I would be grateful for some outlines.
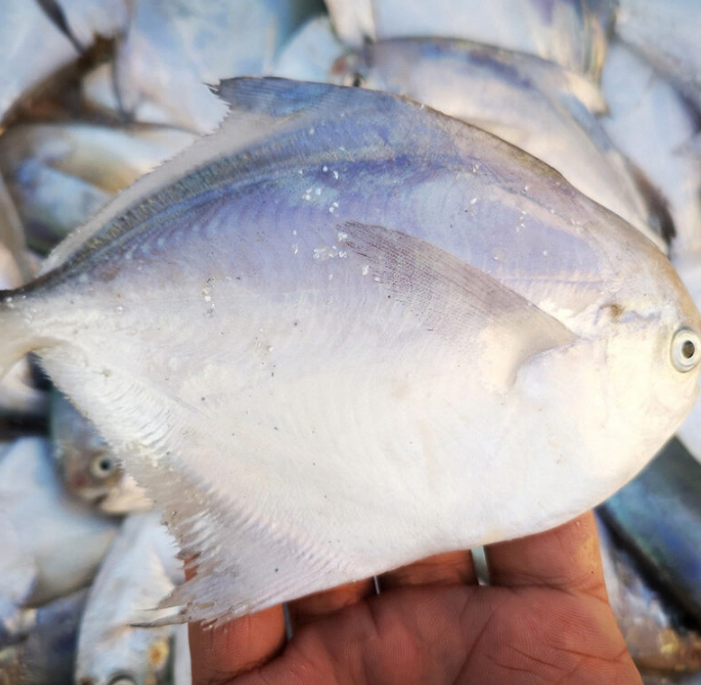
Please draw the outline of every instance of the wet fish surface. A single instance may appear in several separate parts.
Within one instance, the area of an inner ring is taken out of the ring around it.
[[[65,124],[32,124],[15,126],[0,137],[0,168],[6,177],[9,191],[16,205],[30,246],[44,255],[72,230],[81,225],[102,207],[118,192],[193,142],[194,134],[166,127],[135,126],[119,129],[85,123]]]
[[[655,460],[634,480],[603,505],[601,512],[611,527],[630,547],[642,565],[657,578],[688,614],[701,622],[701,464],[697,463],[678,440],[672,440]]]
[[[93,510],[72,499],[64,490],[57,474],[46,439],[25,437],[4,445],[0,455],[0,518],[4,519],[0,531],[0,545],[4,551],[5,562],[15,554],[22,563],[22,568],[31,569],[31,592],[21,599],[23,604],[37,606],[80,588],[91,580],[116,531],[116,524],[108,519],[96,516]],[[0,585],[0,598],[8,587]]]
[[[104,560],[90,592],[79,633],[76,671],[76,682],[94,685],[109,685],[116,682],[150,685],[166,681],[173,630],[172,626],[144,628],[131,625],[147,616],[159,615],[149,612],[163,595],[174,587],[169,572],[177,565],[173,557],[178,550],[160,522],[160,513],[133,514],[125,519],[119,533]]]
[[[688,618],[660,587],[654,587],[639,565],[619,541],[615,539],[604,523],[597,516],[597,525],[608,599],[632,657],[642,673],[666,674],[678,677],[682,674],[693,674],[701,671],[701,633],[691,627]]]
[[[624,221],[572,188],[553,169],[483,131],[401,98],[366,90],[272,79],[234,79],[219,88],[231,111],[222,128],[136,183],[52,252],[35,282],[2,295],[0,360],[5,367],[28,350],[36,350],[53,381],[96,426],[160,506],[186,557],[197,555],[197,576],[175,590],[164,606],[181,606],[180,619],[222,620],[395,567],[435,552],[469,548],[554,527],[603,500],[636,474],[681,422],[698,393],[701,317],[668,262],[655,246]]]
[[[370,44],[357,53],[338,60],[330,72],[331,79],[352,80],[362,86],[406,96],[488,131],[521,148],[555,168],[576,188],[621,216],[662,247],[659,235],[649,230],[657,217],[650,217],[645,201],[625,160],[618,151],[592,112],[605,110],[606,104],[598,88],[580,76],[539,58],[466,41],[397,39]]]
[[[407,37],[464,39],[539,56],[596,80],[605,55],[607,35],[613,20],[613,2],[609,0],[497,0],[487,3],[476,0],[438,0],[431,3],[397,0],[366,0],[350,3],[339,0],[326,0],[332,20],[340,37],[354,47],[361,47],[365,42]]]
[[[119,45],[114,71],[116,87],[122,108],[141,121],[147,121],[140,114],[144,101],[150,101],[162,110],[162,117],[158,122],[185,127],[196,132],[205,133],[212,131],[225,114],[225,107],[207,88],[225,77],[261,75],[270,70],[280,47],[305,17],[320,7],[320,0],[239,0],[233,3],[222,3],[218,0],[175,0],[165,3],[158,0],[140,0],[133,4],[130,21],[125,38]]]
[[[53,601],[37,609],[25,610],[28,617],[28,625],[27,634],[20,644],[0,651],[0,682],[4,685],[74,685],[75,651],[77,646],[78,628],[87,597],[87,590],[84,589]]]

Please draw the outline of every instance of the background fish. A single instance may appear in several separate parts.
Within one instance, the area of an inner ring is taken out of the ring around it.
[[[59,392],[53,391],[51,406],[51,426],[53,450],[60,467],[60,471],[68,491],[98,507],[102,511],[113,514],[125,513],[152,508],[152,503],[131,477],[124,473],[121,463],[93,426]]]
[[[660,191],[668,203],[675,230],[675,236],[671,249],[672,260],[678,255],[701,249],[701,168],[692,152],[687,151],[697,130],[697,116],[688,103],[674,87],[648,64],[622,43],[616,41],[610,46],[608,58],[602,76],[602,89],[609,109],[601,119],[603,126],[619,148],[646,176]]]
[[[604,504],[601,511],[607,523],[635,552],[640,563],[659,579],[684,609],[698,621],[701,617],[701,481],[701,466],[687,452],[679,441],[673,439],[651,465],[627,486]]]
[[[552,61],[568,69],[597,78],[605,53],[607,32],[612,21],[613,2],[609,0],[559,0],[555,2],[539,0],[498,0],[488,3],[477,0],[438,0],[432,3],[404,2],[397,0],[365,0],[359,3],[345,3],[341,0],[327,0],[331,18],[340,37],[355,47],[360,47],[368,38],[372,41],[403,37],[418,37],[459,38],[535,55]]]
[[[177,549],[159,520],[160,514],[133,514],[125,519],[118,535],[103,562],[90,592],[79,634],[76,673],[76,681],[93,685],[110,685],[118,677],[138,685],[151,685],[166,681],[173,627],[152,628],[134,627],[132,623],[151,617],[162,615],[151,611],[162,596],[174,587],[169,573],[179,574],[174,557]]]
[[[701,6],[694,0],[680,0],[670,3],[659,0],[619,0],[615,22],[615,30],[618,35],[658,68],[676,80],[687,96],[693,100],[697,106],[701,105],[701,49],[698,42],[698,35],[701,30]]]
[[[32,249],[45,253],[71,231],[83,223],[119,191],[189,145],[196,137],[191,133],[163,127],[110,128],[91,124],[72,123],[16,126],[0,137],[0,168],[6,177],[9,191],[16,205]]]
[[[603,97],[595,86],[581,77],[544,60],[475,43],[438,40],[391,40],[368,45],[358,54],[342,58],[334,65],[331,75],[350,86],[349,77],[365,87],[404,95],[495,134],[553,166],[578,189],[624,218],[661,246],[659,235],[652,232],[646,203],[627,164],[592,113],[606,108]]]
[[[53,601],[35,610],[24,611],[30,616],[26,635],[20,644],[0,651],[0,682],[4,685],[74,685],[75,652],[77,645],[78,628],[87,597],[85,589]]]
[[[5,0],[0,9],[0,61],[5,65],[12,65],[12,68],[3,68],[0,72],[0,124],[19,100],[35,90],[54,72],[77,58],[78,53],[68,38],[59,31],[41,9],[37,2],[22,0]],[[27,59],[26,55],[32,55],[32,60]]]
[[[197,553],[198,576],[174,591],[168,604],[189,605],[180,618],[212,619],[248,613],[280,601],[370,575],[438,551],[470,547],[551,527],[591,507],[633,476],[681,421],[697,394],[700,316],[664,256],[632,227],[573,189],[550,168],[495,137],[413,103],[378,92],[275,80],[240,79],[221,86],[232,112],[221,129],[143,178],[53,252],[37,282],[3,297],[4,361],[36,348],[54,381],[98,428],[160,505],[188,556]],[[465,498],[462,484],[476,481],[487,496]],[[583,410],[560,411],[564,398],[577,397]],[[489,474],[483,471],[485,449],[491,453]],[[633,374],[645,359],[648,374]]]
[[[678,678],[683,674],[692,674],[701,670],[701,633],[690,628],[687,616],[659,589],[653,588],[638,564],[612,536],[602,521],[597,518],[605,581],[609,600],[629,650],[637,666],[643,674],[667,674]]]
[[[141,121],[145,121],[138,108],[144,99],[155,102],[169,117],[166,123],[182,126],[201,133],[212,131],[224,116],[225,108],[205,84],[216,84],[220,79],[238,75],[260,75],[270,69],[281,45],[307,15],[320,8],[320,1],[270,0],[244,0],[223,4],[217,0],[175,1],[164,3],[157,0],[139,0],[134,3],[129,26],[124,41],[120,42],[115,67],[116,85],[122,107]]]
[[[0,544],[5,554],[12,554],[14,545],[19,547],[18,553],[32,560],[36,575],[26,604],[37,606],[78,589],[90,582],[116,531],[116,524],[108,519],[96,517],[91,509],[74,500],[65,492],[56,472],[47,442],[40,438],[25,437],[6,445],[0,454],[0,515],[5,521],[0,533],[5,534]],[[0,584],[0,595],[7,588]]]

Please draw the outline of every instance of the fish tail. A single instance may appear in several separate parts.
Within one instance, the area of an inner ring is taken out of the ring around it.
[[[0,380],[5,377],[12,367],[29,352],[45,345],[52,344],[48,341],[43,341],[38,337],[33,329],[31,315],[27,314],[26,302],[29,297],[20,290],[0,290]]]

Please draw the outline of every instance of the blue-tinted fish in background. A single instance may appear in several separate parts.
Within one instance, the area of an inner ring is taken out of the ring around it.
[[[608,34],[613,20],[614,3],[610,0],[496,0],[489,2],[478,0],[436,0],[431,3],[396,0],[366,0],[351,3],[340,0],[326,0],[330,15],[339,36],[353,47],[360,47],[367,42],[404,37],[465,39],[502,48],[528,53],[548,60],[596,80],[604,59]]]
[[[601,511],[606,521],[622,540],[626,542],[641,563],[670,593],[684,610],[696,620],[701,620],[701,465],[692,458],[679,441],[673,439],[640,475],[603,505]]]

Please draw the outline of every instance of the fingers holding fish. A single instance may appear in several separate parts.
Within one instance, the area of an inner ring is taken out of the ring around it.
[[[379,588],[381,592],[407,586],[426,585],[476,584],[477,579],[471,553],[467,550],[436,555],[385,573],[378,577]]]
[[[289,603],[288,608],[292,631],[304,625],[324,618],[375,594],[375,579],[369,578],[301,598]]]
[[[491,584],[513,587],[542,586],[554,587],[566,592],[583,592],[606,601],[606,594],[595,520],[592,513],[588,512],[567,524],[537,535],[487,546],[486,550]]]
[[[285,622],[282,605],[278,605],[215,627],[208,626],[195,622],[189,624],[189,631],[193,678],[194,685],[219,682],[224,683],[241,674],[256,668],[269,661],[283,649],[286,643],[286,635]]]

